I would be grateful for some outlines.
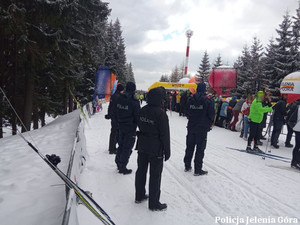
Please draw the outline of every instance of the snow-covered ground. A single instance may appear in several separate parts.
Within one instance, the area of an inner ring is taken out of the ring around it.
[[[171,159],[164,166],[162,185],[161,201],[168,204],[168,210],[164,212],[152,212],[148,210],[146,202],[139,205],[134,203],[134,186],[135,174],[125,176],[118,174],[114,160],[114,156],[108,154],[108,141],[110,130],[110,121],[103,119],[108,106],[104,104],[104,110],[91,118],[89,124],[86,128],[87,147],[88,155],[87,165],[80,180],[80,186],[84,189],[91,191],[95,200],[107,211],[117,225],[181,225],[246,224],[241,220],[253,219],[250,224],[296,224],[300,224],[300,173],[289,168],[291,164],[267,158],[263,161],[261,157],[229,149],[226,147],[245,149],[247,143],[238,136],[240,134],[216,127],[209,134],[204,164],[204,168],[210,172],[207,176],[199,177],[194,177],[192,173],[184,173],[183,159],[185,150],[186,126],[187,122],[186,118],[179,117],[176,113],[169,114],[171,133],[171,143],[172,149]],[[96,225],[100,222],[86,210],[81,204],[78,209],[80,224]],[[280,138],[280,150],[271,149],[273,154],[291,158],[292,149],[283,148],[285,135]],[[135,150],[130,159],[129,168],[136,170],[137,154]],[[281,223],[280,218],[294,218],[298,221],[291,220]],[[263,151],[267,142],[264,142]]]
[[[59,225],[62,221],[65,205],[65,187],[60,179],[38,155],[18,136],[10,136],[0,140],[0,225]],[[62,161],[58,166],[62,171],[66,172],[69,163],[70,155],[79,122],[79,110],[64,116],[60,117],[43,128],[23,134],[28,140],[32,142],[30,135],[34,140],[33,144],[36,144],[43,154],[56,154],[60,156]]]
[[[3,137],[8,137],[12,135],[12,127],[10,126],[4,126],[3,129]],[[45,123],[48,124],[55,120],[57,118],[59,117],[57,117],[55,118],[50,115],[47,115],[46,113],[45,118]],[[21,130],[21,126],[18,126],[18,129]],[[31,124],[31,129],[33,129],[33,124]],[[41,126],[40,122],[39,121],[39,126]]]
[[[168,203],[168,210],[164,212],[152,212],[148,210],[146,202],[139,205],[134,203],[134,174],[125,176],[118,174],[114,160],[114,156],[108,154],[108,141],[110,130],[110,121],[103,119],[108,106],[104,104],[104,110],[91,118],[85,128],[88,155],[86,167],[80,179],[80,187],[93,193],[93,197],[109,214],[117,225],[179,225],[248,224],[239,222],[248,218],[266,220],[260,222],[256,220],[249,224],[300,224],[299,201],[300,173],[289,168],[289,163],[268,159],[262,161],[261,157],[229,149],[227,147],[242,149],[246,148],[246,142],[236,133],[216,127],[209,133],[208,144],[204,161],[204,168],[210,172],[207,176],[197,177],[183,171],[183,159],[185,150],[186,118],[181,118],[175,113],[169,115],[171,131],[172,154],[170,160],[165,163],[163,174],[161,201]],[[17,136],[12,136],[0,140],[0,225],[61,225],[65,204],[65,187],[63,183],[51,169]],[[60,155],[63,161],[58,166],[66,173],[67,167],[79,118],[78,111],[59,118],[41,129],[29,132],[43,154],[54,153]],[[91,225],[102,224],[82,205],[78,205],[79,220],[81,225]],[[281,136],[280,149],[272,149],[272,154],[291,158],[291,149],[282,148],[285,136]],[[136,162],[137,154],[135,150],[130,159],[129,168],[136,170]],[[294,223],[290,222],[282,223],[277,219],[282,217],[299,219]],[[24,134],[30,140],[29,133]],[[223,220],[216,221],[217,217]]]

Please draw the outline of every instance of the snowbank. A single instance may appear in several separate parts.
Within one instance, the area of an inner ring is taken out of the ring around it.
[[[31,225],[56,225],[61,224],[63,216],[65,204],[65,186],[60,179],[30,147],[18,136],[11,136],[0,140],[0,208],[0,224],[11,225],[18,225],[22,224]],[[56,154],[60,156],[62,161],[58,166],[63,172],[67,172],[70,156],[79,122],[79,110],[58,118],[43,128],[23,134],[31,142],[30,134],[34,140],[33,144],[36,144],[43,154]]]

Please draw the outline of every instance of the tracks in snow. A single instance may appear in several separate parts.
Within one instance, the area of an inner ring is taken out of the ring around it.
[[[229,181],[234,187],[233,189],[242,192],[244,197],[250,200],[256,199],[257,202],[265,208],[271,210],[271,206],[278,206],[272,209],[272,212],[281,217],[283,213],[289,216],[295,217],[297,210],[293,207],[283,202],[275,196],[273,196],[267,192],[256,186],[250,183],[239,177],[234,177],[229,175],[230,171],[222,166],[219,165],[217,166],[211,161],[206,158],[205,161],[205,166],[209,168],[213,172],[219,176]],[[216,212],[211,208],[217,204],[210,196],[201,197],[203,194],[199,190],[199,188],[197,192],[195,189],[195,185],[192,179],[188,179],[189,177],[188,175],[178,176],[178,164],[176,164],[171,162],[169,163],[172,168],[167,168],[167,170],[177,181],[181,186],[181,188],[185,188],[189,193],[197,199],[203,208],[208,212],[211,217],[217,217]],[[181,154],[178,150],[182,149],[182,158],[183,158],[185,147],[186,146],[173,138],[172,139],[173,154]],[[208,148],[212,148],[212,149],[216,150],[219,148],[212,145],[213,144],[208,144]],[[232,158],[239,163],[244,163],[242,160],[235,157]],[[179,169],[179,171],[183,171],[183,161],[182,163],[182,170]],[[226,152],[226,154],[232,156],[232,154]],[[230,199],[227,200],[230,201]]]

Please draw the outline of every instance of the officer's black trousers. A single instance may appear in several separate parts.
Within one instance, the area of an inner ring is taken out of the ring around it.
[[[136,199],[137,201],[142,200],[145,195],[146,191],[145,187],[146,183],[147,174],[148,168],[149,163],[150,165],[150,171],[149,192],[149,208],[156,208],[159,202],[161,190],[160,191],[161,183],[161,175],[163,168],[163,159],[161,156],[160,158],[153,156],[140,152],[138,154],[138,168],[136,172],[135,186],[136,188]]]
[[[119,135],[118,125],[116,121],[114,120],[112,120],[111,123],[111,129],[109,145],[109,152],[116,152],[116,144],[118,143]]]
[[[118,170],[121,171],[125,170],[127,165],[129,161],[130,156],[132,152],[132,149],[134,145],[136,136],[136,132],[122,132],[120,129],[119,131],[119,146],[117,152],[115,161],[117,165]]]
[[[274,121],[273,125],[273,129],[271,139],[271,145],[276,146],[281,132],[283,125],[283,121]]]
[[[196,151],[195,155],[194,164],[195,173],[199,173],[202,169],[204,154],[205,148],[206,150],[207,138],[207,131],[200,131],[196,133],[192,133],[188,131],[188,133],[186,141],[186,146],[187,144],[184,160],[185,165],[186,169],[191,167],[191,163],[194,153],[195,147],[196,145]]]

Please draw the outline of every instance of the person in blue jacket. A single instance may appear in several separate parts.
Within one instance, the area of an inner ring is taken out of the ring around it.
[[[228,120],[227,119],[227,108],[229,104],[227,99],[222,103],[221,108],[220,115],[220,119],[218,124],[220,127],[224,127],[224,121]]]

